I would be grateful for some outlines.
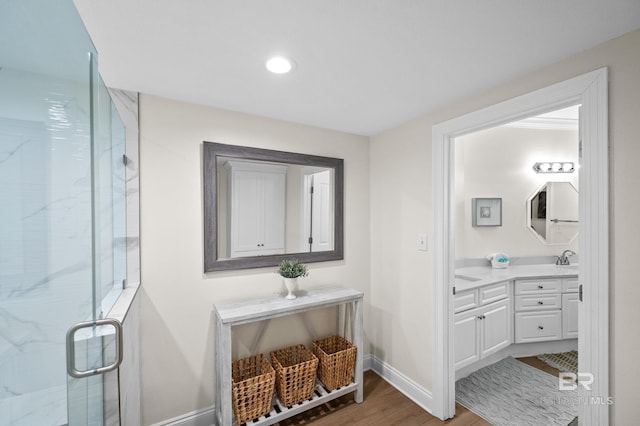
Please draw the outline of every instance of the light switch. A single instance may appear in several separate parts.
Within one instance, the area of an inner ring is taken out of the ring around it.
[[[417,236],[417,246],[418,250],[423,251],[427,251],[427,234],[421,233],[420,232]]]

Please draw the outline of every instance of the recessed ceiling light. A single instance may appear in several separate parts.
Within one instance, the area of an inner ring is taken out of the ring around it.
[[[266,64],[266,68],[270,71],[277,74],[284,74],[290,72],[293,68],[293,61],[289,59],[283,57],[277,56],[279,57],[274,57],[268,60]]]

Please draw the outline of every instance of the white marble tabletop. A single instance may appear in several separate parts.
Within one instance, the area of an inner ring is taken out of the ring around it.
[[[257,321],[264,318],[272,318],[283,315],[287,315],[292,312],[306,310],[343,302],[354,301],[363,297],[363,293],[354,289],[341,287],[321,288],[297,292],[297,298],[292,300],[285,299],[283,295],[273,295],[261,298],[247,299],[235,301],[216,303],[214,308],[222,323],[239,324],[239,323]]]
[[[512,265],[507,268],[501,269],[495,269],[490,266],[475,266],[456,268],[455,273],[455,282],[456,292],[467,290],[504,281],[517,279],[540,278],[571,277],[578,277],[578,264],[565,265],[561,266],[553,264],[532,264],[530,265]]]

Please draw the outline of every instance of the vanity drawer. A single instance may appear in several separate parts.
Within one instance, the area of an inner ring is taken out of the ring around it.
[[[532,311],[537,310],[562,309],[562,299],[561,294],[554,294],[542,293],[538,295],[515,296],[515,311]]]
[[[475,308],[479,306],[478,299],[478,292],[475,290],[469,290],[471,291],[459,292],[454,295],[454,312],[456,313],[464,311],[470,309]]]
[[[565,293],[571,293],[578,292],[579,288],[579,281],[578,277],[573,277],[575,278],[563,278],[562,281],[562,292]]]
[[[522,343],[555,340],[560,340],[562,337],[562,317],[560,309],[555,311],[537,312],[524,312],[515,314],[515,343]]]
[[[560,292],[561,290],[561,279],[529,279],[525,280],[515,280],[515,295],[521,295]]]
[[[484,287],[479,288],[479,301],[480,305],[484,305],[489,303],[507,298],[509,294],[508,287],[509,282],[504,282]]]

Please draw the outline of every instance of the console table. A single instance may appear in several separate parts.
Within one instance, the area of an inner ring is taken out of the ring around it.
[[[275,397],[272,410],[269,414],[254,421],[249,421],[246,425],[269,425],[290,417],[354,391],[355,402],[360,403],[363,398],[363,293],[349,288],[322,288],[308,291],[292,300],[287,300],[281,295],[214,304],[216,334],[214,351],[215,363],[215,412],[217,424],[221,426],[230,426],[235,423],[232,412],[231,389],[231,367],[232,361],[231,326],[245,324],[304,312],[315,309],[336,306],[344,306],[344,309],[339,309],[339,315],[344,314],[344,325],[349,319],[351,336],[357,351],[353,383],[330,392],[324,389],[318,382],[311,400],[286,408]]]

